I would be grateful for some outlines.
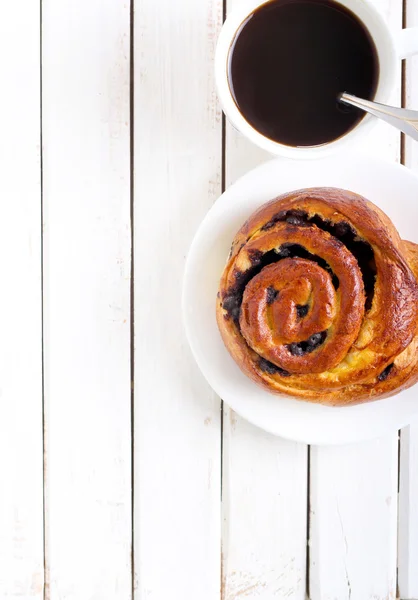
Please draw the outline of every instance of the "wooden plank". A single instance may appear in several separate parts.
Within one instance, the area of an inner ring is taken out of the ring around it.
[[[131,597],[131,432],[130,319],[130,155],[129,81],[130,3],[110,0],[43,0],[43,131],[44,153],[44,249],[46,488],[47,598],[113,600]]]
[[[304,600],[306,584],[307,488],[307,447],[274,437],[251,425],[226,406],[224,410],[223,503],[223,588],[222,600],[234,600],[239,596],[247,599],[268,600],[272,598],[288,598]],[[246,139],[227,122],[225,163],[226,185],[230,185],[249,170],[270,159],[271,155],[259,149]],[[228,0],[227,7],[230,11],[241,0]]]
[[[247,422],[230,409],[226,408],[224,419],[223,520],[223,589],[222,600],[234,600],[239,597],[266,600],[277,598],[305,599],[306,579],[307,461],[307,449],[305,445],[286,441],[266,433]]]
[[[418,424],[415,423],[401,431],[400,478],[399,503],[399,543],[398,566],[398,580],[400,599],[405,600],[418,600],[418,574],[417,570],[418,550]]]
[[[223,424],[223,533],[222,538],[223,566],[222,600],[235,600],[239,594],[249,599],[269,600],[273,597],[283,598],[304,599],[306,584],[307,492],[307,445],[289,442],[266,433],[245,421],[225,404]],[[269,154],[257,149],[227,122],[226,137],[226,184],[230,185],[250,169],[271,158]]]
[[[197,226],[221,191],[222,118],[215,92],[213,62],[216,39],[222,22],[222,0],[144,0],[135,4],[135,349],[135,583],[137,600],[179,598],[186,600],[219,600],[220,580],[220,403],[201,376],[188,348],[180,316],[182,278],[186,254]]]
[[[12,598],[39,600],[43,597],[43,468],[42,399],[41,212],[40,109],[40,3],[35,0],[7,3],[7,17],[0,20],[0,69],[5,83],[0,115],[1,142],[0,147],[1,178],[0,185],[2,200],[0,207],[0,246],[3,289],[0,300],[0,363],[1,367],[0,404],[0,599]]]
[[[418,422],[415,423],[401,431],[400,460],[399,520],[398,582],[400,597],[404,600],[418,600],[418,461]],[[417,109],[418,103],[418,57],[413,57],[406,60],[405,65],[405,107]],[[413,140],[405,135],[405,159],[404,164],[418,173],[418,150]],[[406,27],[418,26],[418,7],[416,2],[406,2]]]
[[[273,158],[273,156],[256,146],[248,140],[226,120],[226,142],[225,165],[226,183],[228,187],[250,170],[263,163]]]
[[[396,597],[397,491],[398,435],[394,433],[382,439],[356,445],[337,448],[312,448],[311,463],[310,564],[310,592],[312,600],[348,599],[353,600],[383,599]],[[397,131],[384,123],[379,123],[361,147],[376,155],[396,161],[400,160],[400,137]],[[402,27],[402,0],[374,0],[375,4],[385,18],[393,32]],[[389,102],[395,105],[400,103],[401,91],[401,75],[399,67],[398,83]]]
[[[383,599],[396,597],[396,539],[397,471],[397,440],[395,435],[390,438],[349,446],[329,448],[312,448],[311,463],[310,594],[312,599],[330,600],[336,598],[343,600]]]

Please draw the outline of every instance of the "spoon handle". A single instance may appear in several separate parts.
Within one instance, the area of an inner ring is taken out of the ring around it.
[[[380,118],[418,141],[418,111],[416,111],[388,106],[383,104],[362,99],[344,92],[340,97],[340,101],[361,109],[375,116]]]

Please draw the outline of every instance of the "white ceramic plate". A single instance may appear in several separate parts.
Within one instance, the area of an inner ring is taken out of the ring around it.
[[[403,238],[418,242],[418,177],[404,167],[357,153],[313,161],[273,160],[248,173],[225,192],[208,213],[195,236],[187,261],[183,292],[183,312],[188,339],[196,360],[206,379],[219,396],[243,417],[269,432],[287,438],[313,444],[333,444],[348,443],[376,437],[405,426],[418,412],[418,385],[389,399],[346,408],[332,408],[271,394],[254,383],[243,374],[225,348],[217,327],[215,312],[216,296],[221,274],[226,262],[231,243],[236,233],[251,213],[263,203],[283,193],[302,188],[317,186],[338,187],[361,194],[382,208],[393,221]]]

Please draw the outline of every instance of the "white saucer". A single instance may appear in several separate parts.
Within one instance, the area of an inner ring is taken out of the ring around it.
[[[332,408],[270,394],[254,383],[242,373],[225,348],[216,324],[215,305],[220,276],[225,265],[231,243],[237,231],[253,211],[262,204],[280,194],[297,189],[315,186],[339,187],[361,194],[382,208],[393,221],[403,238],[418,242],[418,177],[404,167],[357,153],[313,161],[273,160],[248,173],[226,191],[210,210],[196,234],[187,260],[183,291],[183,313],[188,339],[196,360],[203,374],[216,393],[237,412],[249,421],[278,436],[313,444],[342,444],[373,438],[407,425],[418,412],[418,386],[400,393],[394,397],[362,405],[344,408]]]

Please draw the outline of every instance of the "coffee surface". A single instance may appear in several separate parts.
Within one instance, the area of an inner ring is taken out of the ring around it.
[[[338,102],[338,95],[345,91],[366,99],[373,99],[376,91],[379,73],[378,59],[374,43],[365,27],[353,13],[338,3],[325,0],[271,0],[253,13],[242,25],[231,47],[229,57],[229,82],[237,106],[247,121],[262,134],[275,141],[290,146],[316,146],[338,139],[358,124],[365,114],[361,111]]]

